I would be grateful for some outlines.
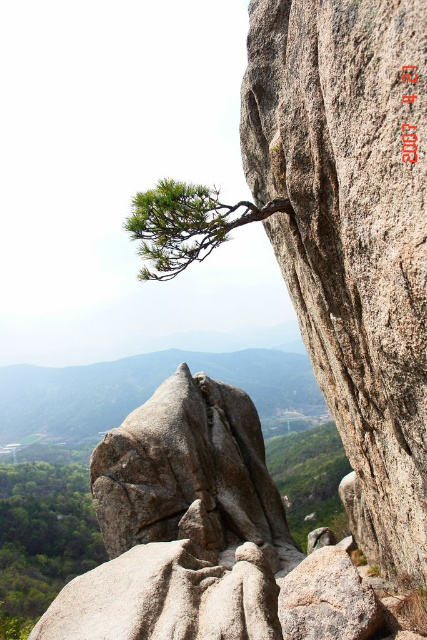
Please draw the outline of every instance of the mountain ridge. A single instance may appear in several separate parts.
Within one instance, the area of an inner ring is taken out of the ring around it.
[[[145,402],[164,379],[171,375],[181,362],[186,361],[193,374],[203,370],[213,378],[218,378],[249,392],[261,416],[273,416],[288,408],[302,412],[311,407],[318,407],[321,414],[325,409],[323,398],[312,373],[308,356],[301,354],[288,354],[274,349],[247,349],[230,353],[189,352],[178,349],[167,350],[122,358],[114,361],[59,368],[41,367],[34,365],[11,365],[0,367],[0,441],[4,444],[37,432],[77,441],[118,426],[128,413]]]

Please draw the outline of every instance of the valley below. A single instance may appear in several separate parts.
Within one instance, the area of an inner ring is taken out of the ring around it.
[[[0,367],[0,456],[9,460],[14,451],[36,441],[44,445],[72,445],[86,441],[94,444],[101,439],[104,432],[119,425],[129,413],[148,399],[163,380],[172,374],[181,362],[186,362],[193,372],[206,371],[212,377],[244,389],[251,397],[258,411],[265,438],[295,431],[302,431],[328,419],[329,415],[321,392],[315,380],[308,355],[296,353],[287,353],[273,349],[249,349],[232,353],[203,353],[172,349],[108,362],[78,367],[50,368],[22,365]]]
[[[0,631],[10,630],[7,638],[19,640],[29,631],[66,583],[78,575],[94,568],[108,559],[93,509],[89,483],[89,461],[94,445],[90,442],[70,445],[35,442],[16,452],[17,463],[11,461],[0,464],[0,602]],[[266,441],[266,460],[268,469],[285,503],[290,533],[305,552],[308,532],[320,526],[327,526],[343,537],[347,531],[347,519],[336,491],[341,478],[351,470],[334,423],[329,422],[300,433],[272,437]],[[305,518],[314,513],[313,519]]]

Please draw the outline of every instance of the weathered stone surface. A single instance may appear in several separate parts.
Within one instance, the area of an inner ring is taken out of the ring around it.
[[[338,489],[339,495],[348,516],[350,529],[358,545],[363,551],[365,556],[369,559],[371,564],[380,564],[380,551],[374,528],[369,510],[364,499],[361,482],[354,471],[342,478]]]
[[[193,379],[187,366],[183,363],[174,375],[164,382],[149,401],[128,416],[120,428],[109,432],[95,450],[91,460],[91,476],[94,504],[107,550],[112,559],[137,544],[186,538],[211,551],[225,550],[228,537],[233,536],[236,544],[247,541],[277,545],[279,557],[289,552],[291,556],[303,557],[295,548],[287,527],[282,501],[266,469],[264,447],[258,415],[250,398],[242,391],[223,383],[210,380],[205,374],[199,374]]]
[[[371,587],[379,598],[382,600],[385,594],[396,593],[396,585],[381,575],[377,573],[377,568],[370,565],[361,565],[356,567],[363,584]]]
[[[265,559],[269,565],[272,572],[275,574],[280,571],[282,567],[282,563],[279,557],[280,550],[280,546],[278,544],[277,548],[273,547],[270,543],[266,543],[260,547]],[[284,559],[283,564],[291,570],[289,566],[290,562]],[[303,559],[298,555],[298,563]]]
[[[427,420],[427,217],[425,209],[427,183],[425,153],[420,145],[417,165],[401,162],[402,124],[407,123],[425,131],[427,114],[420,97],[427,95],[425,56],[427,41],[427,14],[423,0],[323,0],[252,0],[249,7],[248,68],[242,88],[241,136],[244,168],[249,186],[260,204],[281,196],[289,196],[296,217],[276,213],[264,223],[298,315],[300,326],[317,378],[340,431],[348,457],[361,483],[365,504],[378,544],[379,563],[384,574],[393,567],[427,580],[427,441],[425,427]],[[401,83],[402,65],[418,65],[418,83]],[[412,93],[419,96],[413,105],[402,103],[402,95]]]
[[[414,633],[410,631],[400,631],[392,635],[388,636],[383,640],[424,640],[426,636],[422,636],[416,633]]]
[[[307,554],[309,555],[314,551],[321,548],[326,546],[335,545],[336,541],[335,536],[329,528],[325,527],[320,527],[310,532],[308,535]]]
[[[190,539],[197,544],[209,550],[218,550],[226,546],[223,531],[218,513],[213,512],[208,513],[201,499],[196,499],[190,506],[178,524],[178,539]]]
[[[343,539],[339,542],[336,545],[336,547],[345,551],[349,553],[355,549],[356,549],[356,545],[355,543],[352,535],[350,535]]]
[[[279,618],[282,626],[283,640],[316,640],[320,638],[331,640],[364,640],[370,637],[382,623],[381,611],[371,588],[362,585],[360,578],[347,553],[331,545],[315,551],[285,578],[278,580],[280,586],[279,605]]]
[[[148,638],[155,640],[219,640],[281,640],[280,626],[277,615],[277,585],[261,551],[252,543],[246,543],[239,556],[239,560],[230,572],[225,567],[213,566],[195,557],[191,542],[187,540],[164,543],[152,543],[137,546],[113,560],[75,579],[64,588],[29,636],[29,640],[142,640]]]
[[[236,562],[231,572],[226,574],[208,593],[200,616],[201,620],[197,638],[201,640],[228,640],[252,638],[258,640],[282,640],[281,628],[277,615],[277,605],[278,589],[268,564],[264,559],[262,552],[252,543],[247,543],[236,551]],[[255,560],[256,564],[251,563]]]

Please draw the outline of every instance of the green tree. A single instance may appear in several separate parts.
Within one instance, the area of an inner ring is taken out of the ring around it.
[[[257,221],[261,221],[278,212],[295,215],[289,199],[278,198],[266,204],[260,208],[248,201],[241,201],[233,206],[223,204],[219,200],[219,190],[201,185],[195,185],[168,179],[164,179],[159,181],[154,189],[136,194],[132,201],[132,215],[126,218],[124,227],[130,234],[132,239],[140,242],[138,252],[142,259],[150,261],[158,273],[150,271],[147,267],[143,267],[138,275],[140,280],[169,280],[175,277],[195,261],[202,262],[216,248],[229,239],[228,234],[235,228]],[[240,209],[244,210],[240,217],[229,219]]]

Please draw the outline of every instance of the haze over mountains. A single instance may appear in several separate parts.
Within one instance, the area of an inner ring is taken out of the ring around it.
[[[119,426],[128,413],[145,402],[162,382],[173,373],[181,362],[187,362],[192,373],[204,370],[209,376],[242,388],[251,396],[261,417],[276,416],[287,409],[318,416],[326,411],[323,397],[314,378],[308,356],[269,349],[249,349],[233,353],[202,353],[172,349],[164,351],[140,355],[115,361],[78,367],[46,368],[29,365],[16,365],[0,368],[0,445],[18,441],[37,432],[65,440],[76,441],[95,436],[99,432]]]
[[[187,351],[196,351],[214,353],[224,353],[256,348],[279,349],[291,353],[299,353],[306,354],[306,350],[301,337],[297,321],[289,321],[270,327],[255,326],[243,327],[226,332],[197,330],[197,331],[179,332],[162,336],[140,336],[137,341],[133,339],[139,353],[147,353],[175,348]]]
[[[31,344],[20,338],[20,331],[10,333],[0,320],[0,334],[3,340],[0,352],[0,367],[15,364],[32,364],[40,366],[57,367],[78,366],[116,360],[140,354],[166,350],[173,348],[189,351],[208,352],[229,352],[252,348],[273,348],[296,353],[306,353],[300,334],[297,322],[293,320],[270,326],[261,325],[243,326],[224,331],[220,330],[202,329],[168,333],[163,333],[161,325],[158,326],[159,335],[153,335],[147,332],[134,310],[129,306],[123,309],[120,317],[108,314],[108,323],[105,314],[100,313],[90,327],[84,323],[70,326],[70,330],[60,338],[57,332],[49,328],[42,335],[40,326],[34,325]],[[204,326],[202,313],[196,322],[199,328]],[[225,308],[227,301],[221,301]],[[244,320],[249,323],[249,315]],[[201,298],[200,305],[205,304]]]

